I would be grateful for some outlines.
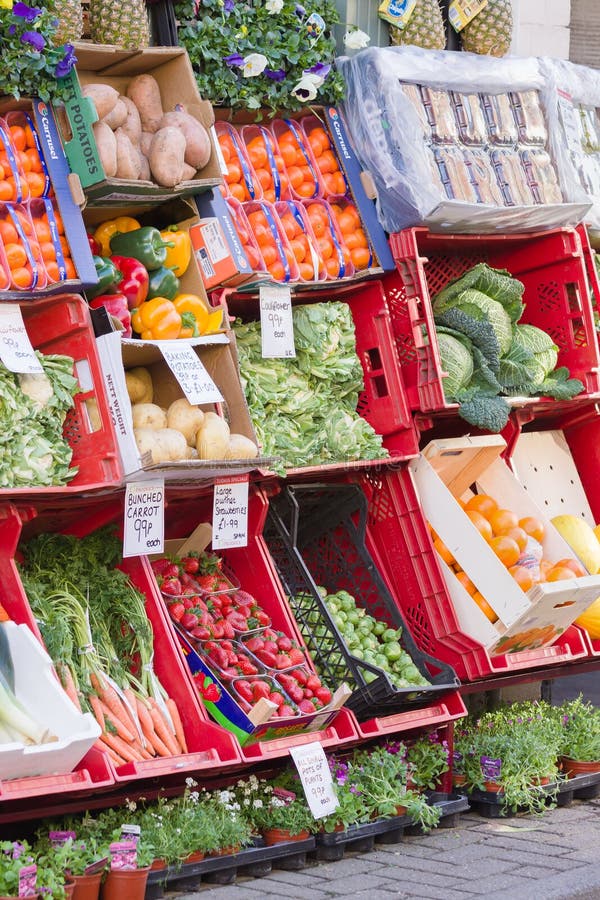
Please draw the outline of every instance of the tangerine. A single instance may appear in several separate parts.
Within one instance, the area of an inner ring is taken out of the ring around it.
[[[228,185],[230,195],[235,199],[241,202],[247,199],[247,191],[245,185],[240,183],[232,183]]]
[[[489,519],[494,535],[499,535],[504,534],[511,529],[517,527],[519,523],[517,515],[510,510],[504,509],[498,509],[490,514]]]
[[[574,579],[577,577],[575,573],[570,567],[555,565],[550,569],[546,575],[546,581],[551,582]]]
[[[469,498],[464,508],[467,510],[475,510],[488,519],[498,508],[498,504],[491,496],[484,494],[477,494]]]
[[[493,625],[498,619],[498,617],[486,599],[480,592],[476,591],[472,596],[475,602],[486,617]]]
[[[489,542],[493,536],[492,527],[490,523],[482,514],[475,510],[466,510],[466,515],[471,521],[485,540]]]
[[[524,530],[517,526],[516,528],[509,529],[505,534],[509,537],[516,541],[521,551],[524,552],[527,546],[528,536]]]
[[[516,565],[521,554],[519,547],[515,540],[505,535],[496,535],[488,542],[491,548],[506,568]]]
[[[468,577],[464,571],[460,571],[456,573],[456,577],[463,587],[472,597],[476,592],[476,588],[472,581]]]
[[[371,261],[371,255],[369,250],[361,247],[358,247],[350,251],[351,259],[354,266],[357,270],[367,269]]]
[[[545,531],[543,523],[537,517],[528,516],[519,520],[517,524],[521,528],[530,536],[539,542],[543,542]]]
[[[562,567],[571,569],[578,577],[583,577],[588,575],[588,573],[584,566],[577,559],[571,558],[564,558],[557,562],[554,567]]]
[[[296,161],[296,149],[291,143],[282,143],[280,140],[280,152],[279,154],[285,166],[289,168],[295,165]]]
[[[524,566],[515,565],[509,568],[509,572],[515,581],[524,592],[526,592],[534,585],[534,580],[530,569]]]
[[[451,566],[454,562],[455,564],[455,559],[450,551],[443,541],[437,535],[433,541],[434,547],[444,562]]]

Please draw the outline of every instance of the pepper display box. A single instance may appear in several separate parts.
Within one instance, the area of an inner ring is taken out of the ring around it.
[[[544,557],[554,563],[573,556],[572,550],[555,529],[547,515],[537,506],[500,457],[506,443],[499,436],[473,437],[430,442],[419,458],[409,463],[426,519],[498,617],[494,624],[482,612],[445,562],[439,560],[461,629],[479,642],[493,655],[550,646],[600,594],[600,576],[591,576],[534,585],[527,593],[523,592],[462,509],[458,500],[468,498],[475,484],[478,493],[490,494],[505,508],[513,510],[519,517],[532,516],[542,521],[545,531],[543,543]]]
[[[164,112],[170,111],[180,104],[210,132],[214,122],[212,105],[200,98],[188,54],[183,48],[151,48],[115,62],[114,52],[111,48],[80,46],[78,50],[78,67],[64,81],[65,87],[70,85],[70,93],[64,104],[65,117],[61,117],[61,127],[65,149],[72,171],[78,174],[89,202],[104,206],[116,206],[126,203],[148,204],[165,202],[175,196],[192,195],[208,189],[221,181],[221,173],[211,133],[212,152],[209,162],[192,180],[184,181],[172,188],[164,187],[149,181],[130,180],[107,177],[101,162],[92,127],[98,117],[92,101],[81,94],[81,86],[92,83],[107,84],[124,94],[131,79],[139,74],[150,74],[158,81]]]

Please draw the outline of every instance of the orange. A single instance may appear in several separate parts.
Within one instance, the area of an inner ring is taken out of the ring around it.
[[[260,184],[264,191],[267,191],[272,186],[273,182],[272,175],[269,169],[260,167],[255,169],[256,181]]]
[[[27,254],[25,248],[19,243],[11,243],[5,245],[5,252],[7,261],[10,269],[17,269],[26,265],[27,263]]]
[[[60,280],[60,274],[59,270],[58,265],[55,261],[48,261],[45,263],[45,267],[49,280],[53,282],[56,282]]]
[[[24,128],[18,125],[12,125],[9,129],[13,144],[18,151],[25,151],[27,144],[27,136]]]
[[[493,536],[492,527],[488,520],[480,513],[475,510],[466,510],[466,514],[485,540],[489,542]]]
[[[300,263],[304,261],[306,256],[306,249],[303,243],[296,239],[292,239],[290,242],[290,247],[294,256],[296,260]]]
[[[460,571],[456,573],[456,578],[470,595],[474,595],[476,592],[476,588],[472,581],[468,577],[464,571]]]
[[[324,236],[317,239],[317,245],[319,252],[322,257],[325,262],[332,257],[334,253],[334,246],[329,236]]]
[[[320,135],[315,132],[311,132],[308,136],[308,142],[315,157],[318,159],[323,152],[328,147],[324,146],[324,145]]]
[[[279,281],[283,281],[285,278],[285,272],[283,264],[279,260],[267,267],[269,272],[275,280]]]
[[[7,288],[9,284],[8,276],[4,268],[0,264],[0,286],[3,290]]]
[[[584,566],[577,560],[573,558],[564,558],[557,562],[554,567],[569,568],[579,577],[583,577],[588,575],[588,573]]]
[[[525,592],[529,590],[534,585],[534,580],[530,569],[524,566],[515,565],[509,568],[509,572],[521,589]]]
[[[321,156],[319,160],[319,167],[322,173],[332,173],[338,170],[339,168],[336,158],[331,150],[326,150]]]
[[[344,235],[345,244],[352,253],[356,250],[363,250],[365,249],[362,245],[360,240],[356,232],[352,232]]]
[[[266,266],[269,266],[276,262],[279,258],[277,250],[274,244],[264,244],[261,248],[263,259]]]
[[[480,592],[476,592],[473,596],[473,599],[487,619],[493,624],[498,620],[498,617],[490,605]]]
[[[17,157],[20,164],[24,172],[30,172],[32,168],[31,161],[27,155],[25,151],[22,150],[17,152]]]
[[[256,144],[253,146],[248,145],[248,155],[255,170],[258,169],[263,168],[267,165],[268,159],[266,148],[262,142],[260,144]]]
[[[345,194],[347,189],[346,181],[342,172],[338,170],[338,172],[332,173],[332,181],[335,185],[335,189],[331,192],[336,194],[341,195]]]
[[[448,565],[452,565],[455,561],[455,559],[450,551],[444,543],[438,536],[434,540],[434,547],[440,556]]]
[[[540,562],[540,581],[547,581],[547,575],[553,567],[553,565],[549,560],[543,559]]]
[[[43,171],[42,163],[38,152],[36,148],[30,148],[25,151],[26,156],[29,160],[30,164],[30,170],[35,172],[42,173]]]
[[[299,262],[299,268],[300,276],[303,280],[307,281],[311,281],[315,280],[315,272],[312,264],[308,262]]]
[[[491,548],[503,564],[508,568],[515,566],[521,554],[518,544],[511,538],[504,535],[500,535],[492,538],[489,543]]]
[[[289,181],[290,186],[295,190],[302,184],[304,180],[303,175],[301,168],[295,165],[293,165],[288,168],[287,172],[287,176]]]
[[[12,200],[15,194],[14,181],[10,180],[4,180],[0,182],[0,201],[8,201]]]
[[[226,165],[228,164],[231,158],[232,154],[232,150],[228,144],[223,140],[219,137],[219,143],[223,159]]]
[[[244,250],[250,266],[255,271],[259,271],[263,269],[263,265],[260,260],[259,251],[249,244],[244,244]],[[276,258],[276,251],[272,248],[275,254],[275,260]]]
[[[316,192],[316,188],[314,180],[305,180],[295,188],[296,192],[301,198],[308,199],[312,198]]]
[[[12,280],[16,287],[21,288],[26,288],[30,287],[33,279],[32,272],[29,266],[21,267],[12,270],[11,275]]]
[[[327,272],[332,278],[336,278],[341,277],[341,266],[339,260],[337,256],[333,256],[325,261],[325,267]]]
[[[518,521],[518,526],[524,530],[529,535],[539,542],[541,543],[544,538],[545,531],[543,523],[535,517],[524,517]]]
[[[285,213],[280,218],[282,226],[286,235],[290,240],[294,238],[298,232],[299,228],[298,224],[291,213]]]
[[[288,143],[282,144],[280,140],[280,155],[282,159],[285,166],[290,167],[294,166],[296,161],[296,149],[292,144]]]
[[[226,175],[224,176],[224,180],[229,184],[236,183],[240,183],[242,176],[242,171],[241,167],[237,161],[231,160],[227,165],[228,170]]]
[[[546,581],[553,582],[563,580],[575,579],[577,577],[575,573],[572,569],[565,566],[554,565],[548,572],[546,576]]]
[[[51,241],[46,241],[39,244],[42,257],[45,262],[50,261],[56,261],[56,253],[54,245]]]
[[[51,230],[49,224],[42,218],[37,218],[33,220],[34,222],[34,228],[37,237],[40,242],[49,241],[51,240]]]
[[[350,252],[352,263],[357,270],[361,270],[367,268],[371,260],[371,255],[369,250],[361,247],[358,247]]]
[[[260,247],[268,246],[273,244],[273,236],[268,226],[259,224],[254,227],[254,235],[259,246]]]
[[[518,518],[516,514],[509,510],[503,509],[496,509],[489,517],[489,521],[495,535],[505,534],[509,530],[518,526]]]
[[[325,235],[328,230],[327,222],[323,217],[309,214],[312,229],[314,234],[317,239],[321,238]],[[316,207],[310,207],[312,209]]]
[[[355,228],[354,220],[352,216],[346,212],[342,212],[337,219],[337,223],[343,235],[354,232]]]
[[[235,199],[241,202],[247,199],[247,193],[245,185],[238,183],[233,183],[228,185],[231,196]]]
[[[524,551],[527,545],[528,536],[524,530],[518,527],[507,530],[509,531],[504,533],[509,537],[516,541],[522,553]]]
[[[276,203],[276,198],[275,189],[269,189],[263,190],[263,196],[265,200],[272,203]]]
[[[491,496],[484,494],[478,494],[469,498],[465,506],[465,510],[474,510],[489,519],[490,515],[498,509],[498,504]]]
[[[58,232],[59,235],[63,235],[65,232],[63,223],[62,218],[56,209],[54,209],[54,215]]]
[[[18,233],[13,223],[6,219],[4,220],[0,220],[0,237],[5,244],[18,242],[19,238]]]
[[[75,267],[71,259],[67,258],[65,261],[65,265],[66,275],[68,279],[74,279],[78,277],[76,272]]]

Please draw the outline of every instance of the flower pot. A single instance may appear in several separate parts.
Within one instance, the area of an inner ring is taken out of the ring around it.
[[[150,867],[151,871],[164,870],[167,866],[167,861],[163,858],[154,859]]]
[[[101,881],[103,873],[99,872],[91,875],[70,876],[74,885],[73,900],[98,900]]]
[[[184,861],[184,863],[191,863],[198,862],[202,861],[205,857],[205,853],[202,851],[194,851],[188,855]]]
[[[65,900],[70,900],[74,897],[75,883],[70,880],[65,882],[64,888],[65,892]]]
[[[561,757],[562,768],[569,779],[581,774],[590,774],[600,772],[600,761],[586,761],[578,760],[565,756]]]
[[[486,792],[495,793],[499,793],[503,792],[503,786],[498,782],[492,780],[488,780],[484,782],[484,788]]]
[[[531,782],[532,786],[542,786],[550,784],[550,776],[544,776],[542,777],[538,777],[532,778]]]
[[[454,787],[458,787],[466,785],[466,775],[462,774],[453,775],[452,782]]]
[[[291,835],[289,830],[280,828],[271,828],[263,831],[263,837],[267,846],[271,846],[278,843],[292,841],[294,842],[306,840],[310,835],[309,830],[304,830],[295,835]]]
[[[101,888],[101,900],[144,900],[148,875],[150,871],[149,867],[126,870],[111,870]]]
[[[403,805],[397,805],[396,808],[396,816],[404,816],[407,812],[407,807]]]
[[[210,855],[211,857],[220,856],[233,855],[239,852],[240,848],[240,845],[233,845],[231,846],[222,848],[217,850],[211,851]]]

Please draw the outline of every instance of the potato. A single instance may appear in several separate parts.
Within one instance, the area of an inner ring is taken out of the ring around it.
[[[155,403],[137,403],[132,405],[133,429],[144,428],[161,429],[167,427],[167,416]]]
[[[154,133],[143,131],[142,130],[139,145],[140,143],[140,148],[146,157],[149,158],[152,141],[154,137]]]
[[[127,108],[120,97],[113,108],[107,116],[103,117],[102,121],[106,123],[113,130],[123,125],[127,118]]]
[[[160,91],[157,81],[150,74],[142,74],[133,78],[127,87],[127,95],[133,102],[137,108],[140,115],[143,131],[156,132],[159,128],[163,113]]]
[[[197,407],[193,405],[185,398],[181,398],[170,404],[167,413],[167,426],[181,432],[190,446],[195,447],[197,430],[202,426],[204,419],[204,412]]]
[[[196,175],[196,169],[192,166],[191,166],[184,162],[182,173],[181,181],[186,181],[193,180]]]
[[[82,86],[82,95],[91,99],[96,110],[99,119],[102,119],[110,113],[117,103],[119,99],[119,92],[110,86],[105,84],[93,83]]]
[[[115,132],[117,151],[117,169],[116,174],[117,178],[133,180],[139,180],[141,173],[141,164],[139,151],[133,145],[126,133],[119,127]]]
[[[117,172],[117,140],[114,133],[106,122],[102,121],[93,123],[92,128],[97,147],[100,160],[107,177],[115,177]]]
[[[149,162],[147,158],[139,148],[137,148],[137,152],[139,153],[140,163],[140,180],[148,181],[152,181],[152,176],[151,174]],[[134,146],[134,151],[136,148]]]
[[[178,110],[165,113],[160,123],[160,128],[171,126],[179,128],[183,134],[186,140],[185,162],[197,170],[206,166],[210,158],[212,149],[209,134],[202,124],[187,112]]]
[[[171,428],[165,428],[156,432],[158,440],[158,451],[162,461],[178,461],[190,458],[190,449],[183,434],[176,430]]]
[[[139,146],[141,141],[142,129],[140,116],[136,106],[131,99],[126,96],[119,97],[127,109],[127,115],[125,121],[121,126],[135,147]]]
[[[153,397],[153,388],[152,379],[149,371],[144,367],[135,367],[125,371],[126,386],[129,398],[132,404],[147,403],[152,403]]]
[[[154,180],[162,186],[173,187],[181,182],[183,173],[185,149],[186,145],[185,137],[181,131],[173,127],[165,127],[155,133],[151,147],[149,159],[150,167]]]

